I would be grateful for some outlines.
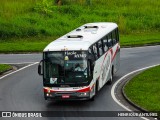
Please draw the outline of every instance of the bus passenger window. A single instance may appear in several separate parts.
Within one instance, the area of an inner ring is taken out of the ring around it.
[[[105,53],[108,49],[107,42],[107,39],[105,38],[101,41],[103,41],[104,51]]]
[[[99,56],[103,55],[102,43],[101,40],[98,42],[99,54]]]
[[[91,55],[92,51],[91,53],[91,49],[90,47],[88,51]]]
[[[114,46],[116,43],[116,32],[115,29],[112,33],[112,42]]]
[[[108,48],[112,47],[112,39],[111,34],[109,34],[108,39]]]
[[[93,60],[94,62],[95,59],[94,54],[92,48],[89,48],[88,50],[89,56],[88,54],[89,59]]]
[[[96,59],[98,59],[98,54],[96,45],[93,45],[93,50],[95,58]]]
[[[110,40],[112,39],[108,40],[108,47],[111,48],[112,46],[112,40]]]
[[[119,38],[118,27],[115,32],[116,32],[116,42],[119,42]]]

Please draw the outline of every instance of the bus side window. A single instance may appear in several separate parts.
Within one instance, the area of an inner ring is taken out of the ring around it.
[[[105,37],[102,39],[104,50],[105,53],[108,49],[107,41],[107,37]]]
[[[88,58],[89,56],[89,60],[90,58],[93,62],[95,59],[95,58],[92,48],[93,47],[89,48],[88,52],[89,54]]]
[[[108,48],[111,48],[112,46],[112,37],[110,33],[108,36]]]
[[[98,49],[99,54],[99,58],[102,54],[103,56],[103,54],[102,41],[100,39],[98,42],[98,47],[99,51]]]
[[[118,27],[116,30],[116,41],[118,44],[119,40],[119,36]]]
[[[96,60],[97,58],[98,60],[98,50],[96,45],[97,44],[93,45],[93,52]]]
[[[116,43],[116,31],[115,29],[112,33],[112,44],[115,45]]]
[[[90,55],[91,53],[92,55],[92,49],[90,47],[88,51]]]
[[[88,60],[88,76],[91,77],[91,81],[93,77],[93,73],[94,67],[93,62],[90,60]]]

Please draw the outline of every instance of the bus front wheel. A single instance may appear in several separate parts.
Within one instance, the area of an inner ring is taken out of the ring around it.
[[[98,81],[96,81],[96,83],[94,87],[94,93],[95,91],[94,96],[91,96],[93,97],[88,100],[90,101],[94,101],[95,99],[95,97],[98,91]]]

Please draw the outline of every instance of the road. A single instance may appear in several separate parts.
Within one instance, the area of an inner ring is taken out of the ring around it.
[[[151,46],[149,47],[126,48],[121,48],[121,65],[119,70],[115,76],[113,84],[111,86],[106,85],[98,94],[93,102],[85,101],[79,101],[61,102],[57,102],[45,101],[43,97],[42,87],[42,77],[37,74],[37,64],[33,65],[15,73],[4,78],[0,79],[0,111],[127,111],[124,109],[115,102],[111,96],[111,89],[114,82],[126,74],[134,70],[144,67],[160,63],[160,46]],[[33,62],[37,62],[41,60],[42,56],[41,54],[20,54],[16,55],[12,54],[13,55],[7,54],[1,54],[0,57],[0,63],[16,63]],[[128,117],[122,118],[124,117],[97,117],[89,117],[91,118],[83,117],[78,117],[77,119],[82,120],[86,119],[87,120],[98,120],[96,119],[105,120],[141,120],[141,118],[137,117],[128,118]],[[54,119],[63,120],[71,120],[76,118],[73,117],[63,117],[59,118],[55,117]],[[52,118],[40,118],[43,120],[50,120],[54,118]],[[11,120],[14,119],[16,120],[16,118],[10,118]]]

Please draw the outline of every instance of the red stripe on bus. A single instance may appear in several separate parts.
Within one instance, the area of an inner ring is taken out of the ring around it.
[[[79,92],[89,92],[91,90],[90,87],[89,87],[76,91]]]
[[[81,90],[65,90],[67,91],[56,90],[50,89],[50,92],[89,92],[91,90],[89,85],[88,87],[80,89]],[[48,90],[45,90],[45,92],[48,92]]]
[[[44,93],[45,92],[48,92],[48,89],[47,88],[43,88]]]
[[[118,45],[115,53],[112,58],[112,62],[113,61],[119,49]]]

